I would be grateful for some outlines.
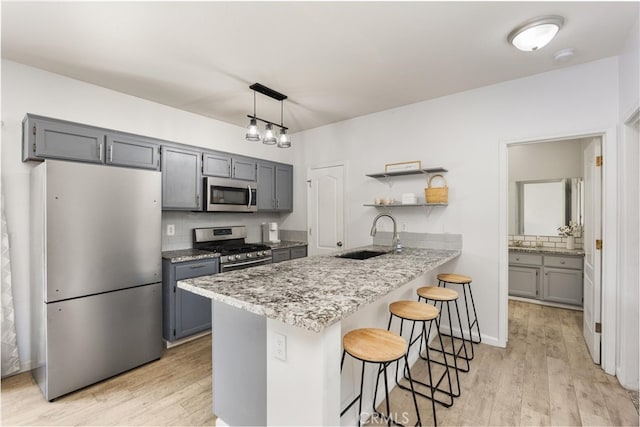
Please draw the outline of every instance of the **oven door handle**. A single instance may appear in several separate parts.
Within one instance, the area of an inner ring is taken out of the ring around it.
[[[250,185],[248,183],[247,188],[248,186],[249,200],[247,207],[249,209],[251,209],[252,201],[252,190]]]
[[[262,263],[265,263],[265,261],[270,261],[270,258],[261,258],[263,259],[259,259],[240,263],[227,264],[223,264],[222,267],[224,270],[224,267],[235,267],[244,266]]]

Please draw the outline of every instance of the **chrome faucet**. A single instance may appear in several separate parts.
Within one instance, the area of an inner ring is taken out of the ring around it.
[[[397,224],[395,219],[392,215],[385,213],[380,213],[374,218],[370,234],[372,237],[375,236],[377,231],[376,226],[378,220],[382,217],[386,217],[390,218],[393,224],[393,229],[392,246],[397,254],[402,251],[402,246],[399,239],[397,231]]]

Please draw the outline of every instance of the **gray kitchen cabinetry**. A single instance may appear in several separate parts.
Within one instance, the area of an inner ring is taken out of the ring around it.
[[[28,114],[23,121],[23,161],[32,160],[56,159],[112,165],[156,170],[160,169],[159,154],[159,142],[153,139],[81,124]]]
[[[217,152],[203,152],[203,167],[202,172],[204,176],[230,177],[231,178],[250,181],[256,181],[256,161],[248,158],[233,156],[227,153]]]
[[[306,257],[307,255],[307,246],[306,245],[302,246],[297,246],[288,248],[274,249],[272,251],[272,262],[276,263],[284,261],[289,260]]]
[[[530,298],[559,303],[574,305],[582,305],[583,282],[582,261],[582,256],[558,255],[547,255],[549,254],[510,252],[509,257],[509,295]]]
[[[543,285],[543,298],[548,301],[576,305],[582,305],[583,301],[583,275],[582,258],[573,257],[545,256],[544,278]]]
[[[162,210],[189,210],[193,211],[202,210],[201,197],[202,184],[201,173],[201,152],[167,145],[163,145],[161,154],[162,186]]]
[[[106,163],[111,165],[132,167],[156,170],[160,170],[160,145],[144,138],[117,134],[106,134]]]
[[[40,160],[48,158],[96,163],[104,163],[105,142],[106,130],[77,124],[28,114],[23,121],[23,161],[30,160]]]
[[[293,166],[291,165],[269,162],[258,162],[257,169],[257,207],[259,211],[272,211],[276,212],[285,211],[291,211],[293,207]]]
[[[207,275],[219,273],[219,262],[217,258],[203,260],[191,261],[176,263],[172,263],[167,259],[163,259],[163,338],[168,341],[174,341],[211,328],[211,299],[177,288],[177,281]]]

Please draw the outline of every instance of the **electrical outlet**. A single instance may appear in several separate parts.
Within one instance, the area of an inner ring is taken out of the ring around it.
[[[406,223],[402,223],[401,226],[401,231],[405,232],[407,229],[407,225]]]
[[[278,359],[284,361],[286,360],[286,336],[275,332],[275,337],[274,356]]]
[[[167,234],[168,236],[172,236],[175,235],[175,225],[173,224],[168,224],[167,227]]]

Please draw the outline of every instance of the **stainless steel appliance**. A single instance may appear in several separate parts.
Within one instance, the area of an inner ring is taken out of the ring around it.
[[[205,195],[204,206],[206,211],[215,212],[257,212],[256,194],[257,182],[252,182],[226,178],[204,177],[204,183]]]
[[[231,226],[227,227],[198,228],[193,230],[193,248],[220,253],[220,273],[261,265],[270,264],[272,261],[272,254],[270,246],[254,243],[245,243],[246,233],[246,228],[243,226]]]
[[[162,347],[161,228],[161,172],[127,168],[47,160],[33,169],[31,177],[31,246],[32,344],[32,362],[37,365],[32,372],[46,399],[50,400],[161,357]]]
[[[266,243],[280,243],[278,224],[275,222],[271,222],[267,223],[261,223],[262,229],[262,241]]]

